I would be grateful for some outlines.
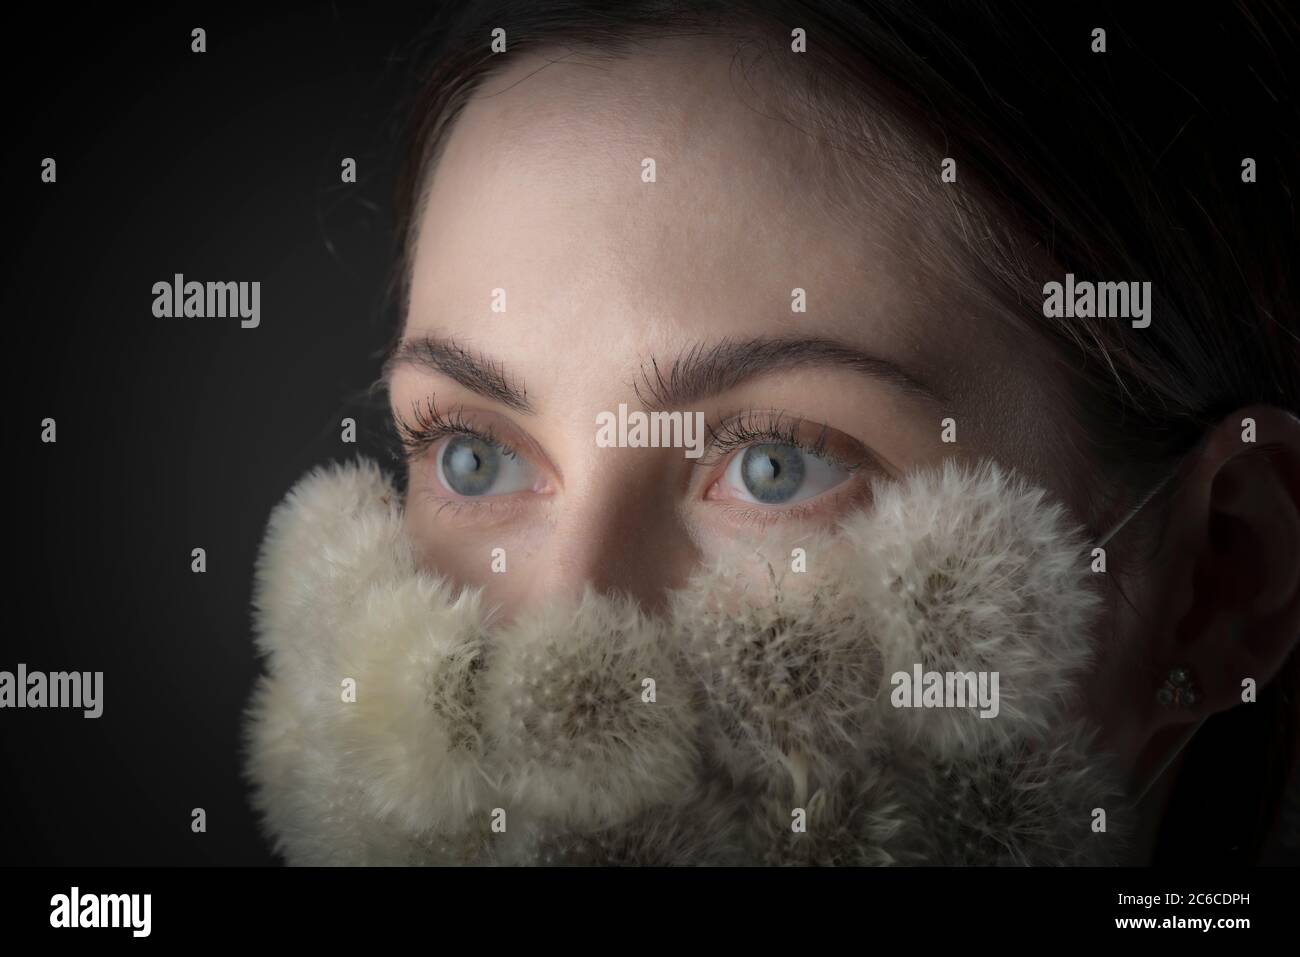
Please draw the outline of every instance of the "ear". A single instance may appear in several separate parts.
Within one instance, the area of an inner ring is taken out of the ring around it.
[[[1137,770],[1140,788],[1159,774],[1176,749],[1208,716],[1237,707],[1252,707],[1248,688],[1261,689],[1273,679],[1300,639],[1300,419],[1277,408],[1251,405],[1224,419],[1189,459],[1170,504],[1144,610],[1151,627],[1146,656],[1150,694],[1139,722],[1146,742]],[[1191,696],[1173,689],[1175,700],[1162,702],[1157,695],[1168,678],[1179,667],[1190,680]]]

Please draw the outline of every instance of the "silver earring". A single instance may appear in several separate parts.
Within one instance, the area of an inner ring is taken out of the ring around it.
[[[1184,667],[1176,666],[1170,670],[1163,685],[1158,689],[1157,698],[1163,706],[1192,708],[1199,700],[1200,696],[1193,680],[1190,670]]]

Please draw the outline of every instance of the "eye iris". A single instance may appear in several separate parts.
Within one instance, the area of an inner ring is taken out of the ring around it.
[[[751,446],[744,454],[741,469],[746,489],[758,500],[767,503],[779,503],[787,500],[795,494],[803,484],[806,468],[802,452],[796,447],[780,444],[763,444]]]
[[[501,467],[500,454],[496,449],[473,436],[460,436],[449,441],[442,454],[442,469],[448,485],[459,494],[470,496],[482,494],[494,484]]]

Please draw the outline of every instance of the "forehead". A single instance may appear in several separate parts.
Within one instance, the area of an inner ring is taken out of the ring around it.
[[[604,312],[635,302],[641,319],[698,330],[702,324],[725,335],[730,320],[748,332],[786,332],[808,322],[808,314],[791,313],[792,288],[805,289],[823,327],[857,323],[863,309],[895,318],[901,333],[910,327],[904,315],[912,306],[915,265],[905,249],[906,216],[877,207],[852,230],[832,218],[832,190],[821,143],[778,114],[782,98],[769,89],[770,70],[743,68],[733,40],[656,41],[629,55],[601,58],[553,53],[525,58],[489,80],[460,115],[439,161],[417,236],[412,316],[419,316],[419,295],[436,290],[443,311],[485,302],[488,289],[506,288],[511,299],[539,313],[588,306]]]

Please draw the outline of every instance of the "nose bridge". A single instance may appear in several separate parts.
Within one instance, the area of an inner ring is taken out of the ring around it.
[[[553,517],[547,550],[550,556],[534,580],[535,598],[550,601],[561,595],[579,595],[587,583],[600,592],[620,592],[632,595],[649,611],[661,607],[666,591],[680,582],[693,549],[681,524],[672,490],[676,483],[665,456],[648,449],[598,449],[592,454],[602,460],[598,469],[589,470],[580,487],[568,489]]]

